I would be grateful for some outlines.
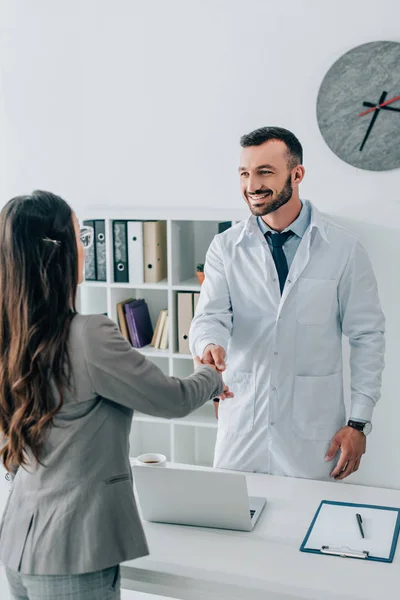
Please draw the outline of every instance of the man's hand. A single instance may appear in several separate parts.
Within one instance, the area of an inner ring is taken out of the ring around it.
[[[203,354],[202,363],[211,365],[217,368],[218,372],[222,372],[226,369],[226,365],[225,360],[226,353],[223,347],[213,344],[209,344],[205,349]],[[214,400],[214,406],[216,419],[218,419],[219,403],[218,401]],[[219,396],[220,401],[225,399],[226,395]],[[229,397],[233,397],[233,395]]]
[[[215,366],[220,373],[226,369],[225,359],[226,353],[224,348],[220,346],[213,344],[209,344],[205,349],[203,354],[202,361],[203,364],[207,364]]]
[[[338,480],[342,480],[358,470],[362,456],[366,450],[366,438],[363,433],[351,427],[346,426],[338,431],[334,437],[325,458],[326,462],[332,460],[340,448],[341,452],[340,458],[335,469],[331,472],[331,476]]]
[[[216,366],[215,364],[205,363],[197,356],[195,356],[193,360],[195,368],[199,368],[205,364],[207,364],[207,366],[211,367],[220,375],[221,375],[220,371]],[[233,392],[230,391],[227,385],[224,384],[223,393],[221,393],[218,397],[219,399],[223,401],[227,398],[233,398],[234,396]],[[218,412],[216,408],[216,415],[218,419]],[[214,401],[214,406],[219,403],[215,402]]]

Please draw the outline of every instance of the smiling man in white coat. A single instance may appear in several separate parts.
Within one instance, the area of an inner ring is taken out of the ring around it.
[[[231,402],[219,402],[217,439],[213,466],[220,468],[317,479],[343,479],[357,470],[366,447],[366,435],[370,432],[373,409],[380,396],[381,378],[384,365],[384,318],[380,305],[375,277],[368,256],[356,236],[324,216],[309,201],[300,201],[299,186],[304,176],[302,145],[292,133],[282,128],[266,127],[241,137],[242,152],[239,170],[242,194],[251,212],[249,218],[215,237],[208,250],[205,266],[205,279],[190,333],[191,351],[205,362],[215,364],[224,374],[224,380],[236,396]],[[345,413],[342,370],[342,335],[349,337],[351,349],[351,408],[348,422]]]

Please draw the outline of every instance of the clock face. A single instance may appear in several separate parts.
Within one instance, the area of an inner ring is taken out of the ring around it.
[[[317,118],[321,133],[331,150],[344,161],[358,168],[375,171],[383,171],[400,167],[400,43],[383,41],[367,43],[350,50],[335,62],[326,75],[320,87],[317,102]]]

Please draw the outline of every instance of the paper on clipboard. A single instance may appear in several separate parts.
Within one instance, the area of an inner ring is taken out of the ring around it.
[[[317,517],[307,539],[302,547],[304,551],[319,550],[325,546],[332,548],[345,548],[360,552],[368,552],[370,557],[389,560],[396,531],[399,513],[397,509],[389,509],[377,507],[363,507],[363,505],[352,505],[329,503],[322,503]],[[356,516],[357,512],[361,515],[365,538],[362,538]]]

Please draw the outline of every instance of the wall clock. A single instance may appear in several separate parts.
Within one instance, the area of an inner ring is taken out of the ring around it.
[[[387,41],[365,43],[350,50],[337,60],[329,70],[323,80],[318,94],[317,105],[317,118],[321,134],[332,151],[344,161],[358,168],[375,171],[383,171],[400,167],[400,43]]]

